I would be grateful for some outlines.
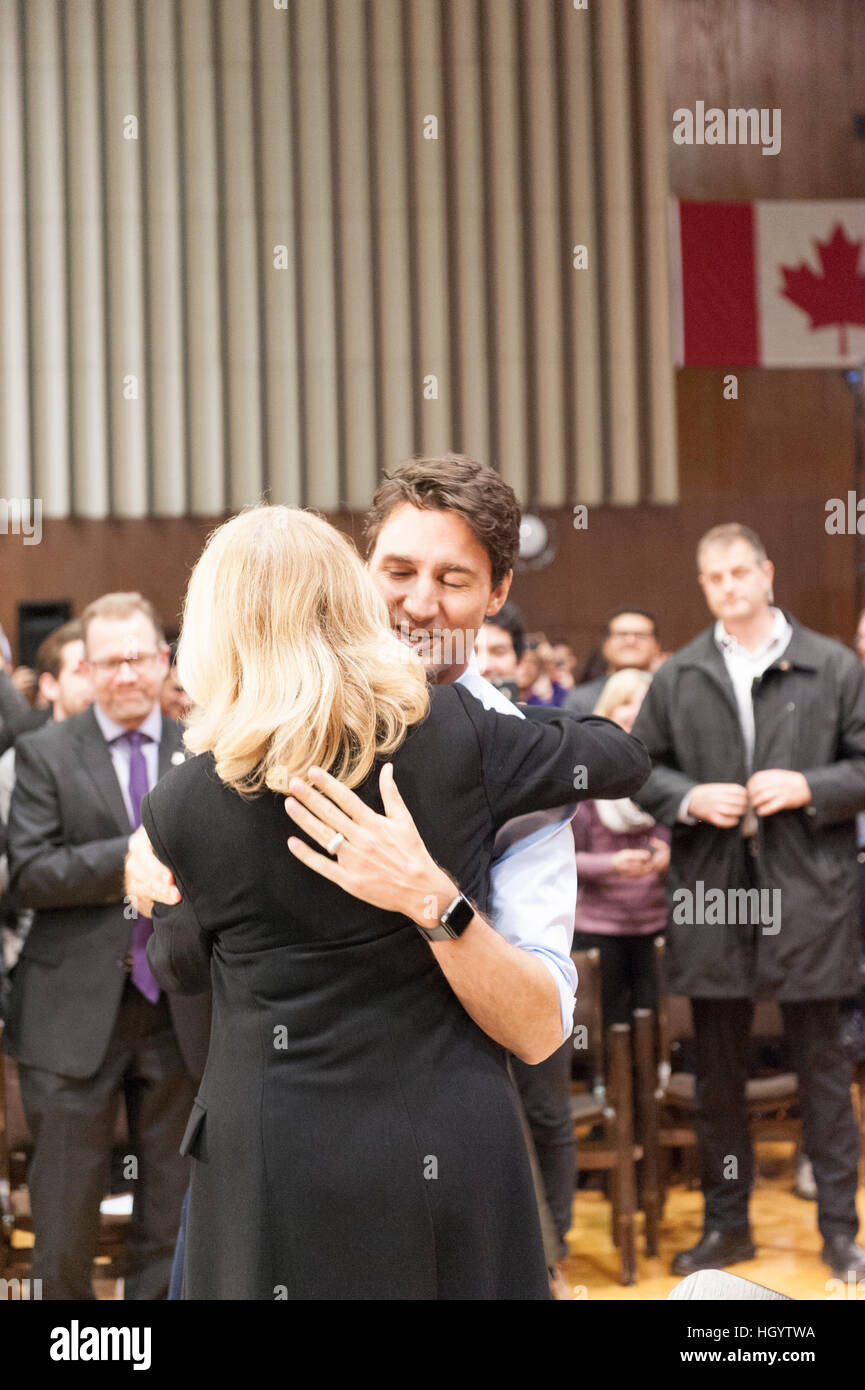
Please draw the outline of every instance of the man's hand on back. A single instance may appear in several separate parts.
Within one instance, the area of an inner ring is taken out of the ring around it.
[[[142,825],[129,837],[129,850],[125,862],[124,891],[140,915],[152,916],[154,902],[172,906],[181,900],[181,895],[174,885],[173,874],[155,855],[145,829]]]

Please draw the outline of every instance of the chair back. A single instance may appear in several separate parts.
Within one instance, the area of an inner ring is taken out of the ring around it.
[[[577,970],[578,982],[575,1015],[575,1028],[573,1042],[576,1055],[587,1058],[590,1067],[592,1088],[595,1095],[602,1097],[605,1091],[604,1056],[601,1004],[600,963],[600,951],[596,948],[571,952]]]

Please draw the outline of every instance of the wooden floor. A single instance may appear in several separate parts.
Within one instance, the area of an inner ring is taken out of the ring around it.
[[[830,1270],[820,1260],[821,1239],[816,1225],[816,1203],[799,1199],[793,1192],[792,1144],[757,1144],[758,1177],[750,1210],[757,1255],[753,1260],[730,1267],[733,1272],[798,1300],[825,1300],[832,1293],[841,1297]],[[680,1278],[669,1273],[673,1254],[696,1243],[702,1232],[702,1193],[679,1186],[670,1188],[660,1235],[660,1256],[651,1260],[643,1254],[642,1217],[638,1218],[638,1282],[629,1288],[620,1285],[618,1257],[610,1236],[610,1208],[602,1192],[578,1191],[574,1205],[574,1223],[569,1238],[570,1256],[563,1269],[577,1299],[664,1300]],[[865,1232],[865,1187],[859,1186],[858,1207],[861,1226]],[[865,1301],[865,1288],[859,1295]]]

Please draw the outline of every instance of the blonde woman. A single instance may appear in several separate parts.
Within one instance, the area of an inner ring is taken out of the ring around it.
[[[575,919],[574,945],[579,949],[600,948],[602,1009],[605,1030],[612,1023],[629,1023],[634,1008],[657,1008],[657,977],[654,941],[666,925],[667,909],[664,881],[670,857],[670,833],[628,799],[617,801],[587,801],[579,805],[572,822],[575,843],[579,889]],[[646,671],[627,667],[607,679],[593,711],[630,732],[652,677]]]
[[[178,657],[180,677],[196,707],[186,741],[198,756],[170,773],[144,802],[143,820],[157,855],[173,871],[182,902],[155,910],[150,962],[163,987],[196,990],[211,977],[215,1015],[207,1067],[183,1145],[193,1163],[184,1291],[192,1299],[320,1299],[549,1298],[533,1189],[503,1049],[537,1061],[548,1052],[498,1002],[517,983],[532,996],[544,967],[493,933],[481,914],[495,829],[515,815],[572,800],[574,765],[621,766],[624,791],[638,787],[649,770],[642,747],[604,724],[547,711],[529,721],[487,712],[458,684],[427,689],[421,663],[391,632],[387,607],[348,541],[316,516],[284,507],[261,507],[237,516],[214,532],[190,580]],[[294,826],[286,847],[286,791]]]

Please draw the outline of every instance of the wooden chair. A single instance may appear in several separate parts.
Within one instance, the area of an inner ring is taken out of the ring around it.
[[[16,1066],[12,1059],[0,1051],[0,1277],[19,1275],[29,1269],[30,1251],[28,1243],[16,1243],[16,1233],[30,1230],[29,1207],[25,1184],[26,1167],[32,1146],[24,1117]]]
[[[853,1065],[853,1084],[856,1090],[856,1107],[860,1138],[860,1184],[865,1186],[865,1061]]]
[[[32,1231],[29,1198],[26,1187],[26,1171],[32,1151],[32,1143],[25,1119],[16,1062],[0,1049],[0,1278],[22,1277],[28,1275],[31,1263]],[[125,1250],[125,1232],[128,1216],[102,1213],[100,1224],[100,1235],[96,1258],[100,1265],[99,1277],[109,1279],[122,1276]],[[121,1105],[114,1137],[115,1148],[120,1154],[128,1151],[129,1143],[124,1110]],[[0,1044],[2,1044],[2,1023],[0,1023]]]
[[[9,1262],[7,1253],[11,1248],[15,1220],[11,1202],[11,1184],[7,1116],[7,1100],[5,1074],[5,1058],[0,1052],[0,1277],[5,1275]]]
[[[600,952],[594,950],[572,953],[579,977],[575,1023],[575,1050],[579,1052],[583,1042],[590,1066],[591,1091],[573,1091],[572,1114],[579,1139],[578,1166],[584,1171],[605,1171],[610,1173],[613,1239],[620,1252],[622,1285],[631,1285],[636,1282],[635,1218],[637,1208],[635,1164],[643,1152],[634,1142],[631,1029],[629,1024],[612,1025],[607,1031],[605,1060],[600,1007]],[[597,1125],[602,1127],[602,1138],[589,1140],[584,1135]]]
[[[633,1015],[633,1038],[636,1086],[636,1132],[642,1153],[639,1177],[639,1201],[645,1215],[645,1245],[647,1257],[657,1257],[659,1253],[659,1231],[664,1201],[664,1175],[662,1169],[660,1143],[660,1103],[662,1095],[658,1079],[657,1050],[657,1014],[651,1009],[637,1009]]]

